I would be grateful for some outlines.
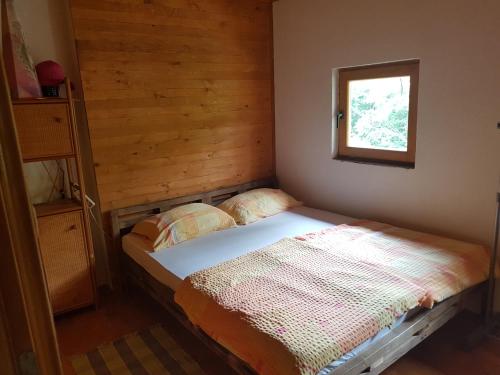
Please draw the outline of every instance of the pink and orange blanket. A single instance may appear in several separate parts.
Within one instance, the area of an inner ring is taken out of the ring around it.
[[[175,300],[184,310],[191,322],[250,365],[260,374],[315,374],[322,368],[394,322],[397,317],[417,306],[428,307],[485,280],[487,276],[489,259],[487,249],[481,246],[395,227],[385,224],[365,221],[349,225],[341,225],[295,238],[286,238],[265,248],[190,275],[176,292]]]

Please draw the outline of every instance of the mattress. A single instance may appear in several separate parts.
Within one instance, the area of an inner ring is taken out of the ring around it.
[[[175,291],[182,281],[191,274],[248,253],[274,243],[285,237],[291,237],[320,230],[330,226],[350,223],[356,220],[352,218],[321,210],[300,206],[245,226],[241,226],[213,233],[154,252],[144,239],[140,236],[132,233],[123,237],[122,242],[123,249],[133,260],[144,268],[151,275],[163,284]]]

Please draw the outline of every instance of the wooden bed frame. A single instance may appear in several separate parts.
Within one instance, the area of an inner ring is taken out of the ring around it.
[[[121,271],[123,279],[140,287],[158,302],[186,328],[220,357],[239,374],[248,375],[256,373],[247,364],[212,339],[201,330],[190,322],[182,310],[174,301],[174,291],[154,278],[123,251],[121,245],[121,237],[129,232],[135,223],[148,216],[162,212],[179,205],[196,202],[201,202],[216,205],[228,198],[240,193],[260,187],[276,187],[275,179],[265,179],[214,191],[187,196],[148,204],[113,210],[111,213],[114,242],[120,258]],[[383,337],[367,347],[354,358],[334,369],[324,368],[319,374],[343,375],[378,374],[388,367],[442,326],[462,310],[470,294],[475,293],[482,293],[486,290],[485,283],[469,289],[438,304],[431,310],[423,309],[411,312],[402,324],[392,330]]]

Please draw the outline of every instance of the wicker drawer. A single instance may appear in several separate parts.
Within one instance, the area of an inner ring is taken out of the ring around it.
[[[54,313],[58,313],[93,304],[94,296],[90,264],[84,232],[82,210],[41,217],[38,218],[39,234],[42,259],[46,275],[50,297]]]
[[[74,153],[73,145],[71,139],[71,130],[70,123],[69,108],[67,103],[25,104],[17,104],[13,105],[16,122],[16,125],[23,158],[25,161],[70,156]]]

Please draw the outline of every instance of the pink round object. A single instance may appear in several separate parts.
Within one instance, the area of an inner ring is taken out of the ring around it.
[[[39,82],[43,86],[56,86],[60,84],[64,81],[65,76],[64,71],[61,65],[53,61],[49,60],[40,63],[36,65],[36,69]]]

